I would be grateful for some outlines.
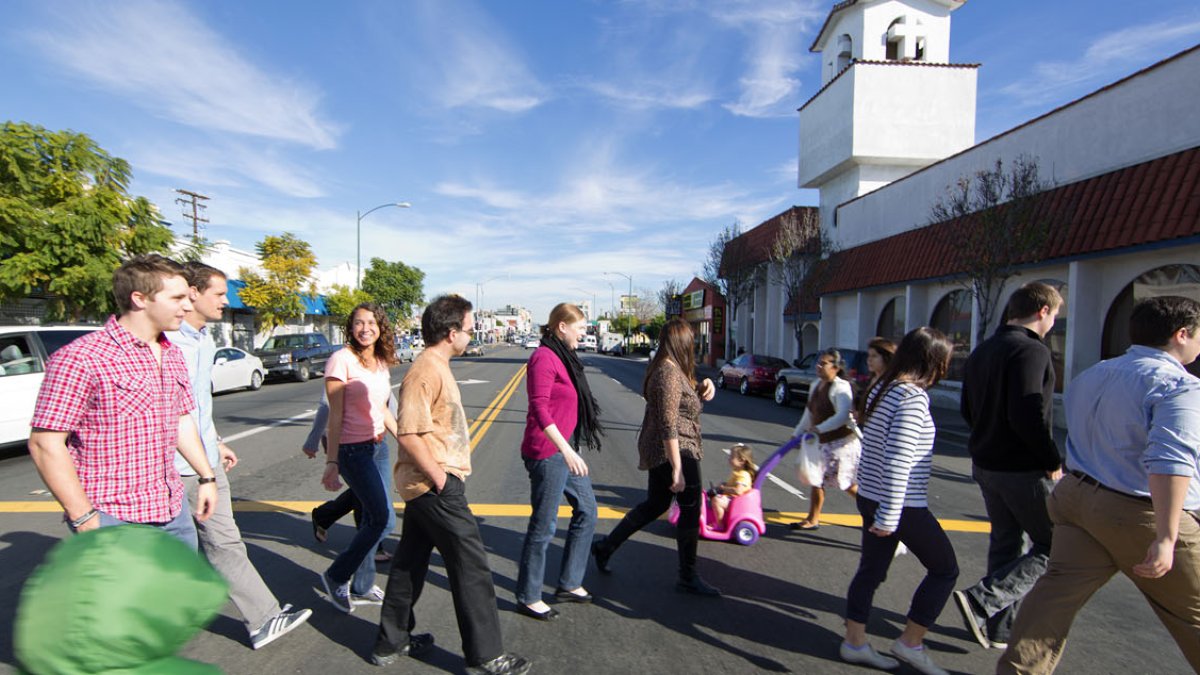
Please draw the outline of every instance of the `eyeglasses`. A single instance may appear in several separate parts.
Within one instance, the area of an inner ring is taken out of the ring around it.
[[[468,335],[473,337],[476,331],[472,328],[466,329],[460,328],[455,329],[459,332],[465,333]]]

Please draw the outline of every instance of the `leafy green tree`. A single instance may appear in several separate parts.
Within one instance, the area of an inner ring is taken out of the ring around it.
[[[666,317],[665,313],[660,313],[652,318],[650,322],[641,327],[642,332],[650,339],[654,341],[658,340],[666,321]]]
[[[124,259],[140,253],[166,252],[173,239],[172,231],[161,221],[156,207],[146,199],[129,195],[128,186],[132,176],[129,162],[111,156],[87,136],[73,131],[49,131],[39,126],[9,121],[0,126],[0,300],[14,300],[39,292],[47,295],[47,316],[52,320],[97,318],[115,310],[110,277]]]
[[[364,272],[362,280],[362,289],[371,295],[378,304],[385,308],[393,322],[412,315],[413,307],[419,305],[424,301],[423,292],[423,282],[426,274],[417,267],[407,265],[400,261],[389,262],[381,258],[376,257],[371,259],[369,268]]]
[[[360,289],[354,289],[344,285],[335,285],[331,286],[331,292],[326,295],[326,306],[332,319],[339,324],[344,323],[354,308],[363,303],[373,301],[372,295]]]
[[[309,244],[288,231],[280,236],[268,235],[255,246],[265,274],[261,275],[247,268],[241,268],[239,275],[246,285],[238,294],[247,306],[256,310],[256,317],[260,327],[272,332],[290,319],[303,317],[305,307],[301,294],[315,294],[311,278],[317,262]]]

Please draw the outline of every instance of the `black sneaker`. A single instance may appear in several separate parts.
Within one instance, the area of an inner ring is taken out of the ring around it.
[[[435,641],[433,636],[428,633],[410,635],[409,643],[400,649],[390,654],[382,655],[372,652],[371,663],[377,666],[387,666],[396,663],[401,657],[408,656],[416,658],[427,654],[432,648]]]
[[[721,595],[720,590],[708,584],[698,574],[689,579],[679,579],[676,584],[676,589],[679,591],[707,597],[716,597]]]
[[[602,574],[611,574],[612,570],[609,566],[609,560],[612,553],[603,545],[605,540],[601,539],[593,542],[591,548],[591,553],[597,568]]]
[[[527,659],[512,653],[504,653],[492,660],[476,666],[469,667],[465,670],[471,675],[523,675],[529,672],[532,665]]]
[[[971,598],[963,591],[954,590],[952,596],[967,628],[976,641],[985,648],[991,647],[991,642],[985,632],[985,620],[976,613]]]

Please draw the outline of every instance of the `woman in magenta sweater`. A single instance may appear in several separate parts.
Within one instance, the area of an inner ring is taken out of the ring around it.
[[[517,608],[519,613],[543,621],[555,620],[560,614],[542,600],[546,549],[556,530],[558,509],[564,495],[571,505],[572,513],[555,595],[559,602],[587,603],[593,599],[582,585],[597,517],[597,508],[586,463],[577,451],[581,443],[599,451],[602,431],[598,421],[600,411],[590,391],[582,365],[575,351],[587,325],[582,311],[573,304],[561,303],[552,310],[539,346],[529,360],[527,372],[528,411],[521,453],[531,481],[531,514],[520,560],[517,587]]]

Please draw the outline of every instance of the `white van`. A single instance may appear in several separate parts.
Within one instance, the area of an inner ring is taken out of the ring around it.
[[[597,338],[593,335],[586,335],[582,337],[578,348],[583,351],[590,351],[594,352],[597,351]]]

